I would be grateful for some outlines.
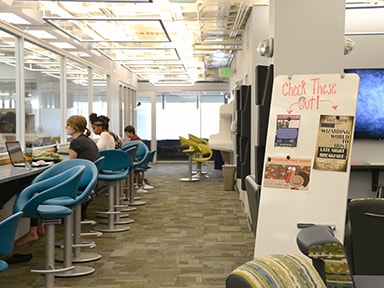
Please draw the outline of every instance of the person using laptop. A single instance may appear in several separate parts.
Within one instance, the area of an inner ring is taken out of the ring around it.
[[[71,136],[70,144],[69,149],[69,158],[73,159],[77,158],[89,160],[93,162],[99,158],[99,150],[96,144],[93,140],[89,138],[90,131],[87,127],[87,122],[86,118],[80,115],[73,115],[68,118],[65,126],[67,135]],[[45,233],[44,227],[40,222],[39,224],[39,219],[31,218],[30,223],[30,228],[28,233],[19,241],[14,245],[19,246],[23,246],[39,239],[39,235],[44,235]]]

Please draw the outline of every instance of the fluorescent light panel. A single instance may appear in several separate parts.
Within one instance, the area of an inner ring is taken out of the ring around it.
[[[126,63],[130,61],[134,63],[134,62],[139,61],[160,61],[181,60],[175,48],[152,48],[140,49],[142,48],[134,49],[125,49],[105,48],[101,49],[99,48],[95,50],[104,55],[113,61],[122,61],[126,62]]]
[[[67,42],[51,42],[49,43],[59,48],[64,49],[76,49],[76,47]]]
[[[0,20],[4,20],[3,21],[11,24],[20,25],[30,25],[32,24],[28,21],[17,15],[13,13],[5,12],[0,12]]]
[[[28,33],[40,39],[57,39],[57,37],[44,30],[24,30]]]
[[[161,19],[139,19],[113,18],[79,18],[57,17],[43,17],[44,20],[56,28],[79,42],[111,42],[115,43],[124,42],[170,42],[171,40],[165,29]]]
[[[167,73],[182,73],[186,72],[186,70],[183,64],[167,65],[162,64],[144,65],[129,65],[121,64],[124,66],[132,72],[135,73],[142,73],[146,74],[153,73],[158,73],[162,74]]]

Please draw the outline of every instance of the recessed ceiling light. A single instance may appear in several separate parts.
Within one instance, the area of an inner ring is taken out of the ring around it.
[[[69,52],[73,55],[75,55],[75,56],[84,58],[85,57],[90,57],[90,54],[86,53],[87,52],[77,51],[76,51]]]
[[[66,42],[51,42],[49,43],[59,48],[64,49],[76,49],[76,47]]]
[[[30,25],[31,23],[24,19],[20,17],[15,14],[6,12],[0,12],[0,20],[2,20],[8,23],[19,25]]]
[[[38,38],[43,39],[56,39],[58,38],[48,32],[44,30],[24,30],[28,33]]]

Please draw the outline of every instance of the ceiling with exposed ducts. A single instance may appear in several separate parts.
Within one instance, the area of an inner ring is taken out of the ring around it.
[[[242,38],[245,26],[254,5],[264,5],[269,1],[261,0],[242,1],[238,0],[203,0],[136,0],[132,2],[119,0],[107,1],[35,1],[1,0],[0,5],[0,18],[53,45],[64,42],[73,46],[65,49],[72,53],[82,57],[94,58],[93,62],[102,61],[101,56],[117,62],[127,69],[137,74],[139,81],[149,81],[155,84],[192,84],[198,81],[218,81],[223,80],[219,75],[219,69],[230,67],[235,54],[241,49]],[[3,14],[12,13],[22,18],[20,22],[4,19]],[[48,32],[52,37],[45,39],[37,33]]]
[[[101,63],[107,59],[117,62],[128,70],[137,74],[139,81],[148,81],[156,85],[190,85],[197,82],[209,82],[226,80],[220,72],[230,67],[236,53],[241,50],[244,30],[253,5],[268,5],[268,0],[133,0],[109,0],[63,1],[0,0],[0,20],[12,24],[40,39],[94,63]],[[351,0],[346,2],[356,5],[376,5],[378,1],[357,1]],[[0,36],[0,46],[7,47],[6,39]]]

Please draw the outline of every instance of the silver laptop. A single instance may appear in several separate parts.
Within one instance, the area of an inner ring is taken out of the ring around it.
[[[19,141],[7,141],[5,143],[8,153],[11,164],[15,167],[25,167],[26,164],[23,152],[20,145]],[[49,165],[49,163],[42,163],[32,162],[32,167],[40,167]]]

